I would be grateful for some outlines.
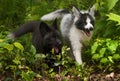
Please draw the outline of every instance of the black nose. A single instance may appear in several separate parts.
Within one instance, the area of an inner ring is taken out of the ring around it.
[[[62,42],[60,41],[57,43],[60,45],[62,45]]]
[[[93,27],[90,27],[89,30],[92,31],[93,29]]]

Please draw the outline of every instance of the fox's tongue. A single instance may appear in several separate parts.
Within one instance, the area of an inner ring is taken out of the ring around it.
[[[59,53],[59,49],[56,47],[54,47],[54,51],[55,53]]]
[[[86,30],[84,31],[89,38],[91,34],[90,35],[90,30]]]

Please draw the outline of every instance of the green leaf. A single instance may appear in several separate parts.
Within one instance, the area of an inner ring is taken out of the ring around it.
[[[105,53],[106,49],[107,48],[101,48],[99,52],[100,53],[100,57],[103,57]]]
[[[92,52],[93,55],[96,51],[98,46],[98,43],[96,41],[92,46],[91,48]]]
[[[31,51],[34,55],[36,53],[36,49],[32,44],[31,46]]]
[[[112,13],[108,13],[110,14],[107,14],[108,18],[108,20],[111,20],[119,23],[116,25],[120,25],[120,16],[116,14]]]
[[[36,54],[35,57],[36,61],[37,60],[43,61],[41,60],[43,59],[47,56],[43,54]]]
[[[115,53],[116,50],[118,46],[118,41],[110,40],[112,41],[107,42],[107,44],[106,44],[108,48],[112,53],[112,54]]]
[[[58,66],[62,63],[59,62],[54,63],[55,66]]]
[[[5,48],[9,51],[12,51],[14,47],[12,44],[8,44],[3,47]]]
[[[18,42],[16,42],[15,41],[14,46],[22,51],[24,50],[24,49],[23,45]]]
[[[92,57],[92,59],[96,60],[100,58],[99,54],[94,54]]]
[[[110,42],[111,40],[112,39],[108,38],[107,37],[106,42]]]
[[[0,43],[4,41],[4,39],[0,39]]]
[[[9,44],[5,42],[4,42],[0,42],[0,47],[4,47],[5,46]]]
[[[114,63],[113,58],[112,60],[113,57],[112,56],[108,56],[109,61],[112,63]]]
[[[114,54],[113,57],[113,59],[119,60],[120,58],[120,54]]]
[[[103,58],[99,61],[104,64],[110,61],[106,58]]]
[[[33,81],[30,79],[33,79],[29,76],[31,75],[27,72],[22,71],[21,75],[22,77],[23,78],[27,81]]]
[[[20,57],[17,57],[12,61],[16,64],[21,64],[20,59]]]
[[[107,0],[107,4],[108,10],[111,10],[115,5],[118,1],[119,0]]]

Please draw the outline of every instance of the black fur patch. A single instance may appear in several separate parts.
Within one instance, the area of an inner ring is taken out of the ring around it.
[[[88,16],[89,19],[90,17],[91,23],[94,27],[94,20],[90,15],[86,13],[84,14],[80,13],[80,17],[79,18],[76,22],[75,24],[77,28],[81,30],[85,30],[85,26],[87,23],[86,21]]]

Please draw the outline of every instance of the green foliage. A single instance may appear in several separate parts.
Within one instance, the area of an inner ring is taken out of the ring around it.
[[[118,62],[119,64],[120,56],[120,52],[119,50],[120,46],[119,42],[120,44],[119,38],[120,34],[118,32],[120,27],[119,26],[120,18],[119,20],[119,15],[115,14],[118,10],[114,10],[119,8],[117,8],[119,4],[116,4],[120,2],[120,1],[116,0],[106,0],[108,1],[100,0],[96,0],[97,2],[95,3],[97,11],[99,12],[99,14],[96,18],[96,22],[95,26],[96,28],[94,32],[94,37],[98,37],[97,38],[94,42],[91,48],[91,58],[94,64],[96,64],[99,69],[102,69],[106,67],[106,66],[111,67],[115,65],[116,63],[116,67]],[[106,68],[109,70],[111,69]],[[105,66],[102,66],[103,65]]]
[[[119,23],[116,25],[120,25],[120,16],[116,14],[112,13],[108,14],[107,13],[108,19],[109,20],[111,20]]]
[[[30,70],[26,71],[28,72],[22,71],[21,75],[22,77],[25,81],[33,81],[35,74],[33,71],[29,71]]]
[[[6,80],[8,79],[14,80],[18,80],[33,81],[34,77],[36,77],[38,79],[46,79],[42,76],[45,76],[49,78],[50,80],[54,80],[57,73],[56,73],[57,71],[60,78],[64,77],[62,80],[70,80],[64,76],[71,75],[75,75],[74,77],[78,76],[79,74],[78,80],[86,80],[88,75],[90,75],[86,72],[91,71],[91,67],[89,70],[89,67],[86,67],[86,69],[84,69],[84,65],[79,65],[73,61],[69,56],[68,58],[69,51],[70,49],[64,46],[62,50],[62,60],[60,60],[61,58],[61,54],[56,56],[53,53],[50,58],[48,55],[40,54],[34,54],[34,52],[30,52],[30,50],[28,55],[24,49],[23,45],[19,42],[14,42],[8,39],[0,39],[0,51],[4,51],[0,53],[0,56],[3,56],[1,57],[0,58],[0,70],[1,74],[4,70],[4,72],[10,71],[9,76],[9,78],[7,77],[4,79]],[[54,59],[55,61],[52,66],[59,68],[59,69],[55,71],[56,70],[52,67],[49,67],[45,61],[45,58]],[[31,49],[35,50],[34,49],[33,46]],[[74,80],[74,78],[70,79],[73,80]],[[12,77],[13,76],[15,77]]]
[[[26,15],[26,9],[28,5],[28,4],[27,0],[22,1],[24,0],[0,0],[0,10],[1,14],[0,12],[0,17],[1,21],[0,19],[0,24],[7,26],[5,27],[10,27],[20,24],[22,22],[23,22],[24,19]]]
[[[4,79],[4,80],[9,81],[7,80],[16,81],[31,81],[36,79],[36,81],[43,80],[48,80],[53,81],[58,80],[67,81],[71,80],[72,81],[76,80],[79,81],[87,81],[87,79],[90,74],[91,73],[95,71],[96,67],[102,71],[102,72],[107,70],[112,71],[117,67],[119,70],[120,66],[119,67],[120,60],[120,50],[119,52],[120,46],[120,40],[119,42],[120,35],[119,30],[120,32],[120,0],[67,0],[0,0],[0,30],[1,30],[0,35],[0,79],[2,75]],[[7,38],[8,30],[14,30],[10,28],[16,28],[22,23],[32,20],[39,20],[41,16],[42,16],[47,13],[60,8],[66,8],[70,10],[71,10],[73,5],[77,6],[80,9],[86,9],[90,8],[94,3],[95,5],[97,14],[96,15],[95,29],[94,32],[93,40],[91,40],[91,46],[86,46],[87,50],[84,51],[83,60],[84,61],[83,65],[79,65],[68,56],[70,54],[69,50],[71,50],[65,46],[63,46],[61,55],[56,55],[52,54],[50,58],[49,55],[40,54],[36,54],[36,51],[34,47],[30,42],[31,36],[27,35],[26,35],[14,41]],[[46,58],[55,60],[55,62],[51,64],[51,65],[55,67],[49,67],[49,66],[45,61]],[[61,56],[62,54],[62,58],[61,60]]]
[[[15,48],[15,47],[19,49],[21,51],[25,50],[24,49],[24,47],[18,42],[14,42],[13,44],[9,44],[9,39],[0,39],[0,48],[4,50],[6,49],[6,51],[10,51],[9,52],[14,50]]]
[[[107,4],[108,10],[114,9],[113,8],[118,1],[119,0],[107,0]]]
[[[116,22],[119,22],[119,15],[115,14],[116,12],[117,11],[112,8],[114,8],[118,9],[116,5],[120,5],[116,3],[119,3],[120,1],[116,0],[106,0],[108,1],[101,0],[97,0],[97,2],[95,4],[98,14],[98,16],[96,18],[96,22],[95,26],[96,28],[94,32],[95,37],[115,37],[113,36],[120,34],[116,31],[119,31],[118,27],[119,29],[119,27],[120,26],[116,25]],[[115,22],[107,21],[110,20],[115,21]],[[104,32],[102,33],[99,32]]]
[[[14,45],[14,46],[22,51],[24,50],[24,48],[19,42],[15,42]]]
[[[119,45],[120,41],[116,40],[113,40],[109,38],[107,39],[98,39],[96,40],[91,48],[92,60],[98,62],[99,65],[99,63],[107,65],[110,64],[114,64],[120,60],[120,55],[119,53],[120,51],[119,52],[120,46],[119,48],[120,43]]]

